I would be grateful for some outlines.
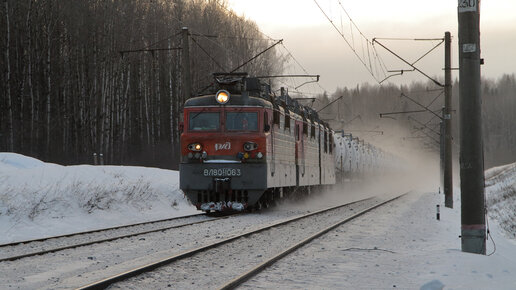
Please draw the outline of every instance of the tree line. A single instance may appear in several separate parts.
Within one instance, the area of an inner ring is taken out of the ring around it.
[[[145,165],[176,169],[178,163],[179,125],[184,98],[182,57],[184,44],[181,32],[183,27],[189,27],[190,63],[193,95],[199,93],[212,83],[212,72],[229,72],[269,47],[273,42],[262,35],[255,23],[232,13],[224,1],[202,0],[3,0],[0,8],[0,151],[17,152],[51,162],[66,164],[93,163],[93,153],[103,153],[105,164]],[[319,113],[336,129],[360,129],[354,135],[367,137],[381,131],[385,124],[395,124],[411,133],[404,137],[421,139],[422,146],[437,151],[439,138],[439,120],[429,113],[399,114],[379,118],[380,113],[422,110],[413,101],[401,96],[401,92],[439,113],[443,102],[442,90],[430,82],[416,82],[409,85],[376,85],[364,84],[351,88],[340,88],[330,95],[326,93],[319,95],[314,105],[317,110],[342,96],[340,100]],[[501,76],[498,80],[482,79],[485,167],[516,161],[516,119],[516,81],[514,74]],[[285,59],[272,49],[239,69],[254,75],[272,75],[281,73]],[[459,131],[459,117],[458,82],[453,87],[453,121],[454,151],[458,157]]]
[[[208,0],[4,0],[0,8],[0,46],[2,53],[0,64],[0,150],[20,153],[48,161],[63,164],[92,163],[94,153],[103,154],[105,164],[149,165],[177,169],[180,113],[184,101],[182,80],[183,68],[181,61],[184,46],[181,29],[188,26],[192,93],[200,92],[211,83],[213,72],[229,72],[270,46],[271,42],[260,33],[255,23],[238,16],[229,10],[225,2]],[[270,50],[255,61],[248,63],[239,70],[256,75],[276,74],[282,70],[282,60],[274,50]]]
[[[332,127],[362,138],[382,140],[391,139],[394,145],[414,141],[416,146],[435,152],[439,152],[440,132],[440,120],[435,114],[440,115],[444,102],[444,91],[433,83],[429,82],[414,82],[409,85],[403,85],[399,86],[391,84],[377,85],[365,84],[350,88],[345,87],[337,89],[331,96],[321,95],[315,105],[317,109],[323,108],[327,104],[340,98],[333,106],[329,106],[321,112],[323,118],[330,120]],[[482,78],[481,84],[482,92],[482,109],[485,168],[516,162],[516,78],[514,74],[506,74],[497,79]],[[453,85],[452,96],[452,117],[453,153],[458,160],[460,143],[459,118],[460,112],[458,79]],[[435,115],[414,102],[428,107]],[[391,128],[404,128],[403,132],[397,132]]]

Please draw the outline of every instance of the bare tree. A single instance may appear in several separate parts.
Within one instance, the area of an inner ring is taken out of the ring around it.
[[[117,163],[177,167],[177,152],[182,104],[181,89],[180,37],[176,34],[187,25],[200,46],[192,44],[191,65],[195,92],[212,82],[212,73],[221,70],[229,71],[268,46],[268,40],[261,40],[255,24],[228,11],[226,3],[220,4],[216,1],[194,0],[155,1],[131,0],[120,1],[74,0],[65,1],[51,0],[5,0],[0,9],[3,13],[0,19],[2,56],[0,63],[2,70],[0,86],[0,135],[0,150],[19,152],[50,161],[68,164],[90,162],[93,153],[103,153],[107,163]],[[273,53],[269,53],[244,68],[250,73],[279,70]],[[160,49],[152,52],[118,52],[142,49]]]
[[[9,150],[12,151],[14,150],[14,144],[13,123],[13,108],[11,92],[11,76],[10,53],[10,41],[11,43],[10,35],[11,31],[10,30],[10,25],[9,14],[10,14],[8,2],[9,1],[5,0],[4,2],[6,22],[6,48],[5,52],[6,66],[6,93],[7,97],[8,125],[8,131],[9,133],[8,138]]]

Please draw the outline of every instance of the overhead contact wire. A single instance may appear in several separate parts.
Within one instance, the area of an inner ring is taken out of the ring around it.
[[[355,48],[353,47],[349,41],[339,29],[327,14],[316,0],[314,0],[315,3],[320,10],[330,23],[340,35],[352,51],[363,65],[373,78],[379,83],[380,83],[380,81],[374,74],[372,70],[370,70],[370,69],[366,63],[360,56],[357,52]],[[362,52],[364,55],[363,46],[363,42],[362,45]],[[367,38],[365,38],[366,40],[367,42]]]

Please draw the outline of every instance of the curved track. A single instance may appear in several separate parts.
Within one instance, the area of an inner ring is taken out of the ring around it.
[[[221,288],[225,289],[230,289],[235,287],[261,271],[273,263],[316,238],[349,221],[366,213],[382,205],[392,201],[408,193],[406,193],[382,202],[373,202],[373,205],[359,211],[345,218],[341,217],[344,208],[346,208],[346,212],[353,211],[351,205],[370,202],[371,198],[366,199],[329,208],[278,222],[252,230],[248,230],[244,233],[223,239],[217,242],[206,245],[172,256],[160,260],[104,279],[79,288],[80,289],[104,289],[117,282],[122,282],[122,285],[116,285],[123,288],[128,287],[136,287],[131,283],[147,283],[146,278],[153,279],[159,274],[152,275],[153,271],[161,271],[160,267],[173,263],[182,263],[191,264],[187,258],[192,257],[193,263],[197,263],[200,260],[205,261],[210,259],[202,257],[202,253],[208,256],[217,256],[218,253],[206,254],[212,249],[225,245],[231,248],[242,247],[247,247],[252,248],[252,245],[245,246],[244,244],[263,233],[271,231],[273,238],[276,232],[287,231],[282,227],[295,227],[304,229],[306,225],[301,224],[311,217],[325,221],[328,217],[337,218],[339,222],[335,222],[314,234],[305,235],[302,241],[287,247],[287,249],[275,254],[271,257],[265,259],[256,266],[242,274],[236,278],[228,279]],[[166,267],[182,269],[181,265],[176,267]],[[150,272],[142,278],[139,275]],[[219,282],[214,282],[210,287],[214,284],[223,284]],[[138,276],[138,278],[132,279],[130,278]],[[245,258],[240,260],[246,262]],[[176,287],[182,287],[178,285],[173,285]],[[201,258],[196,256],[201,254]]]
[[[266,260],[257,266],[250,270],[243,273],[238,277],[219,288],[220,289],[233,289],[245,282],[265,269],[289,254],[293,252],[317,238],[322,236],[332,230],[378,207],[395,200],[408,193],[406,193],[378,204],[370,207],[357,213],[350,217],[341,220],[325,228],[318,232],[295,244],[285,250],[270,258]]]
[[[0,244],[0,248],[5,247],[12,246],[20,244],[25,244],[35,242],[39,242],[48,240],[75,236],[80,235],[100,232],[104,231],[113,230],[132,227],[137,226],[150,224],[169,221],[176,220],[205,215],[204,213],[196,214],[185,216],[176,217],[158,220],[143,222],[132,224],[117,226],[106,228],[91,230],[90,231],[78,232],[73,233],[47,237],[35,239],[19,241],[4,244]]]
[[[0,257],[0,262],[7,261],[12,261],[27,257],[35,256],[94,244],[112,241],[119,239],[130,237],[177,228],[218,220],[227,217],[217,217],[184,223],[170,225],[158,227],[151,229],[142,230],[150,225],[163,223],[172,222],[206,216],[206,214],[202,213],[187,216],[171,218],[140,223],[107,228],[83,232],[24,241],[0,245],[4,249],[1,253],[10,252],[19,252],[25,250],[16,248],[26,248],[33,251],[22,254],[18,254],[4,257]],[[96,238],[91,239],[85,242],[89,235],[97,233],[110,232],[114,232],[110,237]],[[45,246],[45,243],[52,240],[54,245]],[[122,234],[118,233],[122,229],[130,232]],[[67,241],[66,238],[75,237],[74,241]],[[37,247],[42,248],[41,250],[31,250]]]

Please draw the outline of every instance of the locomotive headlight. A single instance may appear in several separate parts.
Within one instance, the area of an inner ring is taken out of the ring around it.
[[[249,142],[244,143],[244,150],[247,151],[252,151],[257,149],[258,147],[258,145],[254,142],[249,141]]]
[[[216,101],[220,104],[225,104],[229,101],[230,95],[231,94],[227,91],[225,90],[219,90],[216,94],[215,99],[216,97]]]
[[[192,151],[201,151],[202,149],[202,145],[199,143],[193,143],[188,145],[188,149]]]

